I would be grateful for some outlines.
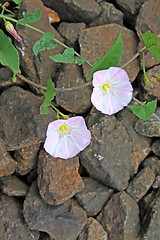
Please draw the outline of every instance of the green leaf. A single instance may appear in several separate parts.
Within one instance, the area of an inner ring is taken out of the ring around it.
[[[112,66],[117,66],[118,62],[120,61],[123,47],[123,40],[121,34],[119,34],[117,38],[114,42],[111,48],[110,49],[103,58],[95,61],[93,65],[93,68],[89,74],[87,78],[87,81],[92,79],[93,77],[94,72],[98,71],[99,70],[103,70],[107,69]]]
[[[23,0],[11,0],[19,6],[22,4]]]
[[[24,23],[22,24],[29,23],[33,23],[39,20],[41,16],[41,11],[39,9],[35,9],[37,10],[33,13],[26,13],[28,14],[24,13],[24,18],[23,19],[19,19],[17,24],[22,23],[20,24]]]
[[[148,49],[153,55],[156,62],[156,64],[158,64],[160,56],[160,46],[158,43],[157,45],[149,47],[149,49]]]
[[[54,35],[51,33],[46,33],[42,35],[40,39],[41,40],[39,40],[34,44],[33,49],[34,54],[37,56],[40,51],[44,51],[45,49],[49,50],[55,48],[57,44],[56,42],[52,42],[53,38],[54,40]]]
[[[68,48],[62,53],[64,54],[58,54],[53,56],[49,56],[49,58],[56,62],[65,63],[73,63],[74,61],[74,49],[72,48]]]
[[[142,38],[145,44],[145,45],[147,48],[154,45],[158,44],[159,40],[156,34],[155,33],[151,33],[151,31],[149,31],[145,32],[143,35],[142,33]]]
[[[0,30],[0,62],[2,65],[10,67],[14,73],[15,74],[17,74],[19,70],[19,57],[18,52],[12,44],[10,38],[6,36],[2,30]]]
[[[156,108],[157,102],[157,100],[153,100],[153,101],[147,103],[146,106],[144,103],[144,106],[134,105],[128,105],[128,107],[135,115],[141,119],[146,120],[153,114]]]
[[[81,57],[75,57],[75,60],[78,65],[82,65],[86,60],[85,58]]]
[[[40,113],[43,114],[48,114],[49,112],[48,106],[50,106],[51,102],[56,94],[56,92],[54,84],[51,79],[52,78],[48,77],[47,82],[47,88],[46,92],[42,91],[43,95],[44,93],[45,99],[43,103],[40,107]]]

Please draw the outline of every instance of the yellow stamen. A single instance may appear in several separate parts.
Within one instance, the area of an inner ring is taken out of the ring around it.
[[[107,89],[111,89],[110,83],[106,83],[102,85],[102,90],[106,92],[109,90]]]
[[[68,127],[64,124],[62,124],[59,128],[59,132],[64,133],[68,132],[69,131]]]

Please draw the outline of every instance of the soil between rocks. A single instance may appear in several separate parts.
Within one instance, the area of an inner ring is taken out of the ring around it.
[[[91,144],[82,152],[72,159],[65,160],[52,157],[44,151],[43,146],[47,128],[49,122],[56,120],[56,113],[51,110],[48,115],[40,115],[40,107],[44,99],[37,88],[29,85],[18,78],[16,83],[11,82],[12,74],[9,69],[1,65],[0,70],[0,209],[0,239],[5,240],[124,240],[158,240],[160,235],[160,122],[153,116],[146,121],[139,120],[127,107],[115,115],[109,116],[101,114],[92,105],[90,99],[92,91],[92,86],[67,92],[58,92],[53,102],[59,109],[70,116],[82,115],[85,119],[92,136]],[[41,10],[41,19],[32,25],[46,32],[52,32],[57,39],[74,48],[92,63],[98,58],[102,58],[112,45],[118,34],[121,33],[124,41],[123,52],[120,65],[130,59],[143,45],[141,41],[140,32],[151,31],[158,35],[160,31],[160,0],[127,1],[123,0],[80,0],[56,0],[24,0],[18,14],[19,19],[23,12],[34,12],[37,8]],[[37,84],[46,86],[46,80],[50,74],[57,88],[74,87],[84,84],[90,70],[87,65],[63,64],[54,63],[48,56],[60,53],[64,50],[60,45],[50,51],[39,52],[38,56],[34,56],[32,49],[35,42],[40,38],[40,34],[30,29],[17,25],[16,30],[23,40],[19,43],[13,40],[14,44],[20,55],[20,68],[23,76]],[[138,58],[125,68],[134,87],[134,96],[143,101],[149,101],[155,99],[160,99],[160,83],[151,77],[152,88],[149,88],[145,81],[142,71],[142,59]],[[145,55],[146,69],[149,74],[159,75],[160,65],[156,63],[148,51]],[[50,24],[45,6],[58,13],[60,21]],[[156,113],[160,118],[159,101]]]

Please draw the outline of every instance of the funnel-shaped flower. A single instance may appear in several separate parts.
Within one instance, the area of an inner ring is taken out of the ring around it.
[[[105,70],[101,70],[94,73],[93,78],[93,86],[94,86],[91,98],[92,103],[96,108],[98,110],[105,114],[111,115],[118,112],[119,111],[129,104],[132,98],[132,95],[133,89],[126,71],[118,67],[110,67],[109,69]]]
[[[56,158],[59,157],[65,159],[71,158],[75,156],[81,151],[85,149],[90,143],[91,135],[85,124],[83,117],[79,116],[75,117],[72,117],[67,120],[56,120],[52,122],[48,125],[47,133],[47,137],[45,142],[44,145],[45,150],[52,156]]]
[[[23,39],[19,36],[11,22],[7,21],[5,21],[5,27],[8,32],[19,42]]]

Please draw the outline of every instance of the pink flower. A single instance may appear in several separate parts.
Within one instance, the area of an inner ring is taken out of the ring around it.
[[[19,42],[23,39],[19,36],[11,22],[7,21],[5,23],[5,27],[8,32]]]
[[[72,117],[67,120],[56,120],[52,122],[48,125],[47,133],[47,137],[45,142],[44,145],[45,150],[52,156],[56,158],[59,157],[65,159],[71,158],[75,156],[81,151],[87,147],[90,143],[91,135],[85,124],[83,117],[79,116],[75,117]]]
[[[132,95],[133,89],[126,71],[118,67],[110,67],[110,68],[106,70],[102,70],[98,71],[93,74],[93,86],[94,86],[91,98],[92,103],[96,108],[98,110],[105,114],[111,115],[119,111],[124,108],[123,107],[128,105],[132,98]]]

